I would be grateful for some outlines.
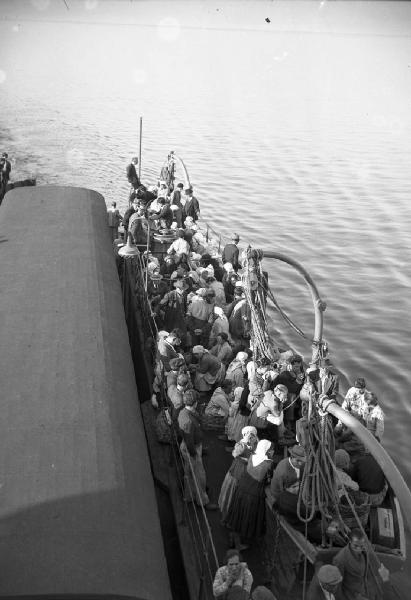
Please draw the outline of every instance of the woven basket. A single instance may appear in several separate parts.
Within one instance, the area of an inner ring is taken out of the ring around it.
[[[359,491],[350,491],[349,494],[351,501],[353,504],[358,518],[363,526],[366,525],[369,517],[370,509],[370,503],[369,496],[367,493]],[[358,527],[358,522],[345,496],[343,496],[339,505],[340,514],[344,522],[350,529]]]

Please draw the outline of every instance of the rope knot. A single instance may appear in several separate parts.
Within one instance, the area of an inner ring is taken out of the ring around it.
[[[325,416],[326,415],[328,411],[327,410],[330,405],[331,404],[335,402],[335,400],[330,398],[325,394],[320,394],[317,401],[318,405],[318,412],[321,417]]]

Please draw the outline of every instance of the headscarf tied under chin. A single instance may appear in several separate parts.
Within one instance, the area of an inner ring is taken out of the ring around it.
[[[255,450],[251,458],[252,463],[255,468],[257,466],[266,460],[269,460],[267,453],[271,446],[271,441],[263,439],[259,441]]]
[[[253,434],[256,436],[257,436],[257,429],[253,426],[244,426],[241,431],[242,437],[245,437],[246,435]]]

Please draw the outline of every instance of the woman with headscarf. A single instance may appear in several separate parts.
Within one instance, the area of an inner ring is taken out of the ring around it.
[[[249,425],[250,411],[247,406],[248,392],[243,396],[244,387],[235,387],[233,394],[234,398],[232,403],[231,403],[229,415],[227,423],[227,439],[232,442],[237,442],[241,440],[243,428]]]
[[[224,332],[219,332],[216,337],[216,343],[210,348],[210,353],[215,356],[226,366],[230,363],[233,355],[232,348],[228,341],[228,335]]]
[[[218,501],[219,508],[222,514],[222,522],[224,522],[228,510],[235,490],[241,477],[246,470],[248,459],[255,450],[258,442],[256,427],[247,426],[242,429],[241,433],[242,437],[235,445],[232,451],[232,455],[234,459],[226,475],[222,485]]]
[[[244,387],[246,368],[247,363],[248,359],[248,354],[242,351],[237,353],[234,360],[228,365],[226,374],[226,378],[231,380],[233,383],[233,387]]]
[[[272,461],[267,454],[271,447],[271,443],[268,439],[259,441],[255,450],[248,460],[246,469],[241,477],[235,490],[225,518],[226,525],[244,539],[249,540],[261,537],[265,529],[265,487],[268,475],[272,467]]]
[[[229,334],[229,325],[227,317],[226,317],[222,308],[218,306],[214,306],[213,322],[210,333],[209,344],[210,349],[215,345],[217,335],[222,332],[227,334],[229,342],[231,341],[231,337]]]

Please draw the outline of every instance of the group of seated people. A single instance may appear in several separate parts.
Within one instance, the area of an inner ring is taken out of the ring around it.
[[[176,187],[167,185],[165,181],[159,181],[158,185],[147,188],[141,186],[132,192],[130,199],[130,207],[125,211],[122,221],[126,236],[129,231],[135,244],[145,244],[147,239],[147,231],[175,231],[179,229],[189,229],[189,225],[194,225],[200,215],[200,208],[198,200],[193,194],[193,186],[179,183]],[[183,237],[185,242],[191,242],[188,230]],[[177,243],[178,249],[186,248],[181,239]]]
[[[156,345],[157,356],[152,402],[156,406],[164,388],[172,419],[178,433],[185,465],[185,484],[195,475],[197,485],[185,489],[184,500],[202,505],[207,509],[220,509],[223,522],[228,529],[231,546],[242,551],[265,532],[265,497],[296,526],[297,497],[306,459],[304,440],[304,403],[312,396],[324,396],[337,401],[339,390],[339,377],[328,358],[323,358],[316,364],[306,365],[302,357],[290,351],[274,350],[275,359],[255,358],[250,343],[252,321],[244,289],[245,284],[237,249],[239,237],[236,233],[221,253],[233,261],[225,263],[197,226],[198,211],[189,215],[182,210],[177,222],[175,205],[180,212],[182,185],[179,185],[180,196],[160,186],[158,207],[137,200],[125,226],[138,244],[138,229],[132,224],[149,218],[179,231],[161,258],[145,253],[144,258],[148,276],[147,293],[158,334]],[[335,422],[334,429],[337,450],[335,456],[336,478],[339,495],[344,497],[344,490],[366,492],[374,504],[382,503],[387,487],[383,473],[373,457],[360,446],[350,430],[340,422]],[[217,430],[233,457],[233,462],[223,481],[217,505],[210,502],[207,492],[206,475],[202,461],[202,432],[205,424]],[[365,425],[380,442],[384,431],[384,414],[374,393],[367,389],[365,380],[359,376],[345,396],[342,406]],[[289,447],[289,456],[277,462],[274,458]],[[164,203],[170,208],[172,220],[164,220]]]

